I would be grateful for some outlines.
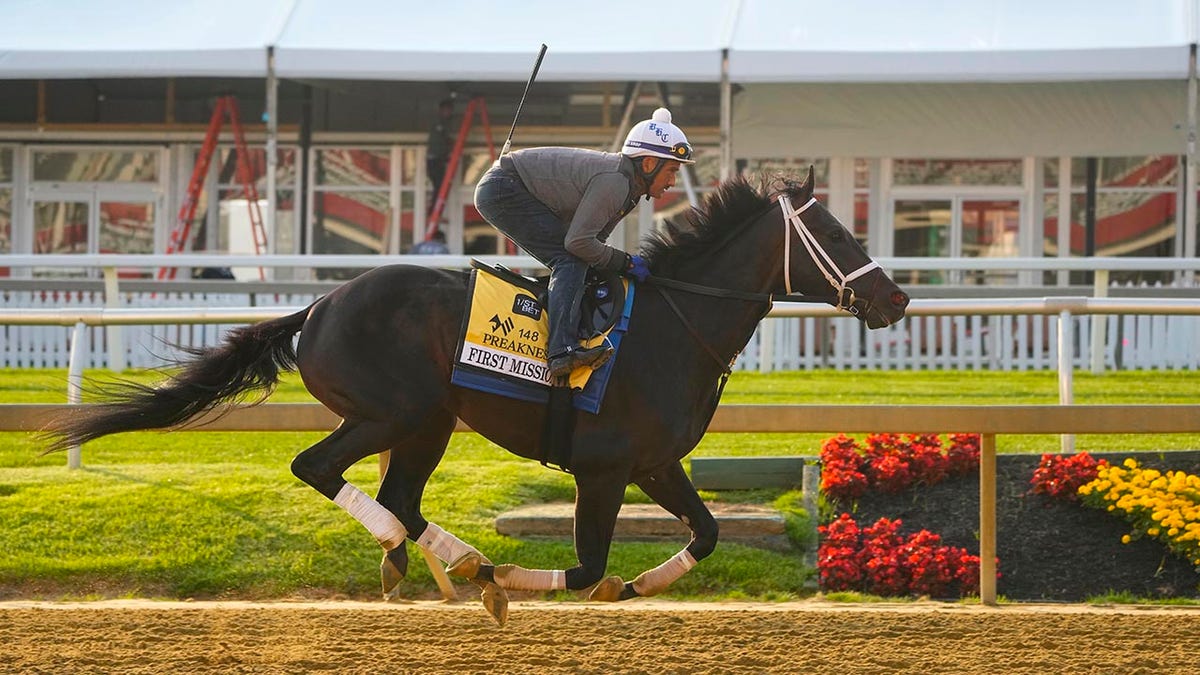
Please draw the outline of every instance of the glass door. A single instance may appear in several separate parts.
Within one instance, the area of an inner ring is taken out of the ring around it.
[[[36,254],[84,254],[89,252],[93,195],[86,193],[63,192],[43,197],[35,196],[31,202],[31,221],[33,225],[33,240],[32,251]],[[75,277],[88,275],[85,268],[46,267],[32,269],[33,276],[60,276]]]
[[[95,211],[98,217],[95,253],[114,254],[153,254],[155,250],[157,200],[114,195],[110,198],[103,192],[98,192]],[[151,278],[155,270],[145,268],[118,268],[118,275],[123,278]]]
[[[957,201],[957,209],[961,225],[962,240],[959,255],[966,257],[1015,257],[1019,254],[1018,237],[1021,204],[1019,199],[970,199],[962,198]],[[963,273],[962,283],[974,285],[997,284],[1016,284],[1018,275],[1015,271],[968,271]]]
[[[36,254],[90,254],[105,253],[154,254],[159,198],[151,191],[109,190],[98,187],[90,189],[33,189],[32,194],[30,220],[33,224],[33,239],[32,252]],[[34,269],[34,276],[95,276],[83,268],[47,268]],[[122,277],[149,277],[154,271],[130,268],[118,271]]]
[[[894,255],[902,257],[947,257],[953,255],[951,244],[953,225],[953,199],[896,199],[893,203]],[[946,273],[942,271],[897,271],[896,281],[902,285],[911,284],[938,284],[947,283]]]
[[[894,255],[905,257],[1015,257],[1019,254],[1018,237],[1020,220],[1021,200],[1015,197],[993,197],[956,195],[945,197],[907,197],[893,199]],[[947,270],[898,272],[900,283],[951,284],[1016,284],[1016,272]]]

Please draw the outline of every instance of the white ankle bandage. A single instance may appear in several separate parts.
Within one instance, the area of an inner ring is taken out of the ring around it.
[[[475,548],[464,542],[451,533],[447,532],[433,522],[429,522],[424,532],[415,540],[417,544],[433,553],[441,562],[449,564],[458,560],[464,555],[471,552],[479,553]]]
[[[641,596],[645,597],[658,594],[696,565],[696,561],[690,553],[685,549],[655,568],[641,573],[632,583],[633,589]]]
[[[494,573],[495,583],[503,588],[511,590],[527,590],[531,591],[546,590],[562,590],[566,588],[565,572],[560,570],[531,570],[522,568],[515,565],[505,564],[496,567]]]
[[[345,483],[333,501],[360,522],[377,540],[384,549],[389,551],[403,544],[408,531],[392,513],[373,499],[351,484]]]

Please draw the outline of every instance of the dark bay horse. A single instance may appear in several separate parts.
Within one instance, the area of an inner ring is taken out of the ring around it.
[[[466,302],[467,273],[404,265],[379,267],[343,285],[301,312],[231,331],[221,346],[198,351],[175,376],[154,387],[133,385],[108,402],[55,420],[48,428],[58,449],[117,432],[174,427],[253,391],[268,395],[282,370],[298,369],[309,392],[344,420],[328,437],[300,453],[291,464],[295,475],[360,520],[385,550],[381,571],[385,594],[393,591],[407,569],[406,538],[414,541],[481,587],[486,607],[503,624],[508,590],[592,589],[593,600],[620,600],[659,593],[716,548],[719,527],[685,473],[681,461],[700,441],[718,404],[722,380],[768,310],[772,294],[799,292],[848,310],[873,329],[901,320],[909,299],[869,257],[852,235],[814,198],[811,168],[806,180],[775,193],[751,187],[743,178],[725,182],[684,218],[686,226],[652,236],[642,249],[654,277],[640,288],[600,414],[579,414],[574,426],[571,471],[576,481],[575,544],[579,565],[567,570],[530,570],[511,565],[494,566],[477,550],[425,518],[420,508],[423,489],[445,451],[457,418],[491,441],[524,458],[542,458],[543,406],[450,385],[450,376]],[[604,578],[613,531],[626,486],[633,483],[692,530],[691,542],[673,558],[627,583],[616,577]],[[343,473],[358,460],[390,449],[390,464],[374,500],[344,480]]]

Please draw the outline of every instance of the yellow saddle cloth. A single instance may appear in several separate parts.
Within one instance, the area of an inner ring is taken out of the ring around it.
[[[504,270],[498,271],[479,265],[472,272],[469,288],[469,303],[455,361],[452,383],[526,400],[545,401],[550,382],[547,358],[549,324],[547,314],[536,296],[539,289],[533,281]],[[605,297],[624,296],[623,306],[617,309],[622,315],[606,330],[583,343],[587,348],[608,342],[616,349],[628,323],[628,313],[632,306],[632,288],[622,279],[623,287],[615,292],[604,283],[589,287],[587,292],[593,295],[588,307],[603,306]],[[602,396],[615,355],[597,371],[583,366],[571,372],[569,386],[586,394],[600,382],[598,394]]]

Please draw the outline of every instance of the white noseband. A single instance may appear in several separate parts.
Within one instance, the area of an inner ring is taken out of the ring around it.
[[[779,201],[784,216],[785,244],[783,270],[786,292],[792,294],[792,286],[790,271],[790,245],[791,233],[793,229],[805,247],[817,268],[834,289],[838,298],[836,307],[858,314],[853,306],[854,296],[853,290],[847,293],[849,283],[880,266],[872,260],[848,274],[843,274],[838,266],[822,247],[816,237],[801,219],[800,215],[818,201],[812,197],[803,206],[793,209],[787,194],[780,196]]]

